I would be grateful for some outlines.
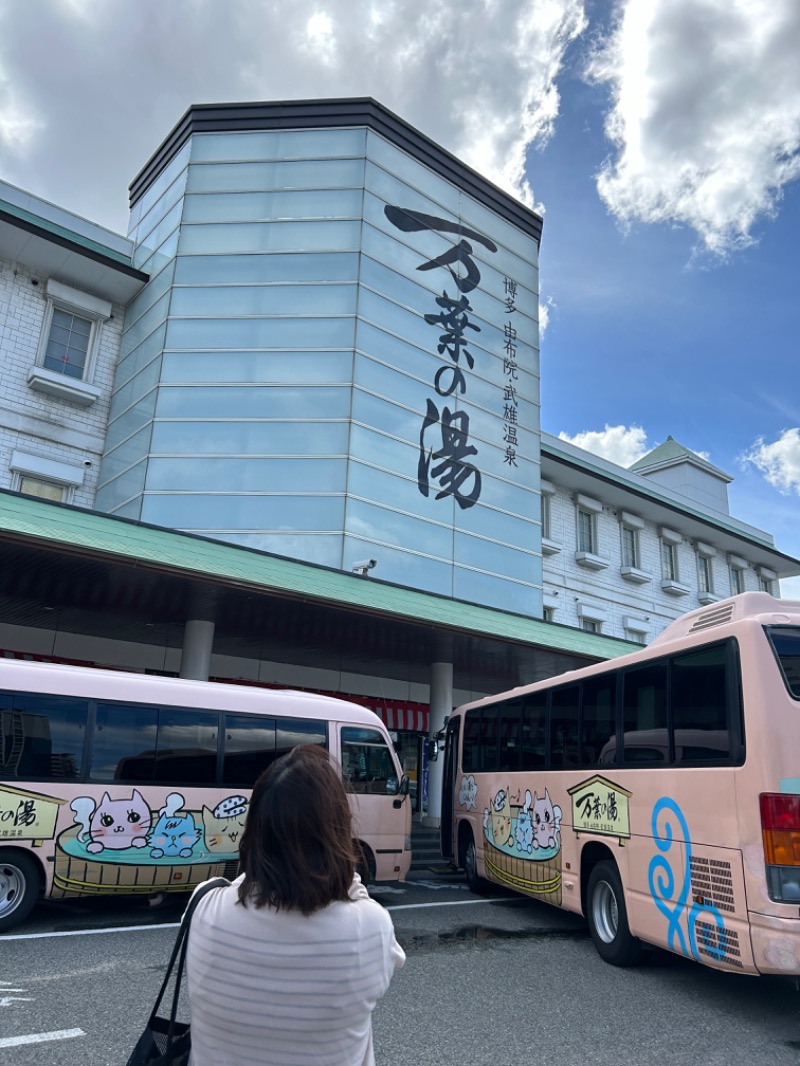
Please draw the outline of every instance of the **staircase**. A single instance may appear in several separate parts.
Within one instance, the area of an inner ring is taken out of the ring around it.
[[[412,843],[412,857],[411,870],[424,870],[433,867],[439,867],[443,865],[444,861],[441,854],[439,829],[426,827],[415,821],[412,825],[411,839]]]

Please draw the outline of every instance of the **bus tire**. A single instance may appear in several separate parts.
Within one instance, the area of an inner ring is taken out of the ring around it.
[[[587,890],[587,917],[592,939],[601,958],[612,965],[623,967],[634,965],[640,961],[643,949],[640,940],[632,935],[629,928],[623,890],[616,864],[612,861],[600,861],[593,867],[589,876]]]
[[[355,845],[358,858],[356,865],[356,872],[359,874],[362,884],[366,887],[376,879],[376,863],[371,849],[360,841],[356,841]]]
[[[0,850],[0,932],[4,932],[19,924],[27,917],[39,898],[42,886],[42,873],[36,860],[23,850],[7,848]]]
[[[490,883],[477,874],[477,857],[474,839],[471,834],[464,855],[464,867],[467,883],[471,892],[475,894],[482,895],[490,889]]]

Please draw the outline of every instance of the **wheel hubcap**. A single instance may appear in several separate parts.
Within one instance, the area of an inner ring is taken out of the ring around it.
[[[596,886],[593,904],[593,915],[595,928],[600,937],[604,942],[609,944],[613,942],[617,935],[619,918],[617,901],[614,891],[607,882],[603,881]]]
[[[15,909],[23,895],[25,883],[24,878],[20,872],[12,867],[1,867],[0,872],[0,916],[10,913]]]

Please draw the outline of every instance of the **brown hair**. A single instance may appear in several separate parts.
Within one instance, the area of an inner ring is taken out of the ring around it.
[[[317,746],[303,744],[274,762],[257,780],[251,798],[240,850],[240,866],[245,876],[238,890],[239,903],[252,903],[257,908],[270,905],[278,909],[297,909],[306,916],[336,900],[346,900],[353,879],[355,860],[350,807],[341,775],[332,763],[326,751]]]

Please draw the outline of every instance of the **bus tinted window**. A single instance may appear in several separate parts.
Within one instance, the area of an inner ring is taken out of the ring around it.
[[[623,677],[623,761],[627,766],[645,763],[666,763],[670,762],[669,738],[667,723],[666,692],[667,666],[665,661],[660,661],[625,671]]]
[[[251,715],[238,715],[226,714],[225,719],[223,769],[222,784],[227,786],[252,787],[260,775],[275,759],[276,745],[275,721]]]
[[[283,755],[298,745],[311,744],[327,748],[327,727],[324,722],[296,718],[276,719],[276,752],[277,756]]]
[[[607,676],[587,679],[582,686],[581,725],[581,765],[588,767],[599,765],[601,752],[604,752],[603,764],[613,764],[616,760],[616,722],[615,711],[617,674],[612,674]]]
[[[546,758],[546,728],[547,692],[543,690],[532,693],[525,698],[521,738],[521,753],[520,770],[529,771],[539,769],[545,766]]]
[[[578,720],[580,700],[580,685],[568,685],[553,690],[551,698],[550,731],[550,767],[557,768],[580,765]]]
[[[498,709],[494,707],[488,707],[483,709],[481,720],[479,747],[479,764],[477,768],[482,771],[491,771],[498,769],[498,747],[497,743],[498,731]]]
[[[480,768],[479,747],[481,710],[474,710],[465,713],[462,769],[466,772],[476,771]]]
[[[342,727],[341,735],[342,770],[353,792],[365,792],[373,794],[395,794],[399,788],[394,766],[389,749],[382,734],[376,730],[352,727]]]
[[[201,784],[210,785],[216,783],[216,765],[218,730],[218,715],[200,711],[175,710],[162,708],[159,713],[157,744],[153,780],[160,784]]]
[[[673,734],[676,764],[698,762],[727,762],[730,756],[730,738],[728,726],[727,656],[725,644],[719,644],[693,652],[673,657],[671,661],[671,699]]]
[[[770,627],[767,631],[774,651],[778,660],[785,683],[793,698],[800,699],[800,628],[784,627]]]
[[[83,700],[46,695],[0,694],[0,778],[25,780],[76,780],[81,776],[88,709],[88,703]]]
[[[148,782],[153,781],[158,722],[158,708],[154,706],[102,703],[97,705],[91,757],[90,779],[99,782]]]
[[[499,711],[499,749],[498,762],[500,770],[513,772],[520,769],[520,746],[523,704],[521,698],[502,704]]]

